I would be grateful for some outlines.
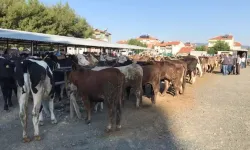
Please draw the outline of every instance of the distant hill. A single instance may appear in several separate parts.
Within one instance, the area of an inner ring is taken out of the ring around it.
[[[195,46],[201,46],[205,45],[205,46],[209,44],[207,43],[193,43],[197,45]]]
[[[195,46],[203,46],[203,45],[207,46],[209,44],[207,43],[193,43],[197,45]],[[243,50],[244,49],[246,49],[250,48],[250,46],[244,45],[242,45]]]
[[[245,49],[246,49],[250,48],[250,46],[242,45],[242,48]]]

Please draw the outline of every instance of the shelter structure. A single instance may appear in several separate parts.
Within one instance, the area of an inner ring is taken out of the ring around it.
[[[7,49],[9,49],[9,44],[29,45],[31,49],[31,53],[33,54],[34,50],[37,50],[38,46],[48,46],[55,45],[59,47],[64,47],[65,52],[66,51],[68,46],[75,47],[84,47],[89,48],[93,47],[107,49],[112,50],[129,49],[133,50],[137,49],[142,50],[150,50],[147,48],[125,44],[109,43],[101,41],[86,39],[71,37],[66,36],[62,36],[47,34],[31,32],[15,30],[5,29],[0,28],[0,45],[6,45]]]

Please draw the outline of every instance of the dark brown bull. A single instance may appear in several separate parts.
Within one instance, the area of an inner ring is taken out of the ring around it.
[[[114,116],[115,113],[116,115],[116,129],[120,130],[121,126],[120,122],[121,120],[121,113],[122,93],[124,88],[125,78],[124,76],[118,69],[114,68],[109,68],[98,71],[94,71],[82,68],[75,71],[72,71],[69,76],[69,81],[74,84],[77,88],[86,108],[87,114],[86,120],[88,124],[90,123],[91,119],[91,103],[99,101],[99,102],[103,101],[107,104],[109,116],[109,122],[107,127],[107,131],[110,131],[112,127]]]

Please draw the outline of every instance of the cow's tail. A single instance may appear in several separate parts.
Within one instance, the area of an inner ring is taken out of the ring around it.
[[[184,70],[183,72],[183,76],[182,89],[182,94],[184,94],[186,82],[187,71],[187,67],[183,66]]]

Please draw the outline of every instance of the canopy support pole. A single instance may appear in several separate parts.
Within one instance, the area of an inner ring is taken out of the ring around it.
[[[32,40],[31,45],[31,54],[33,57],[34,53],[34,44]]]

